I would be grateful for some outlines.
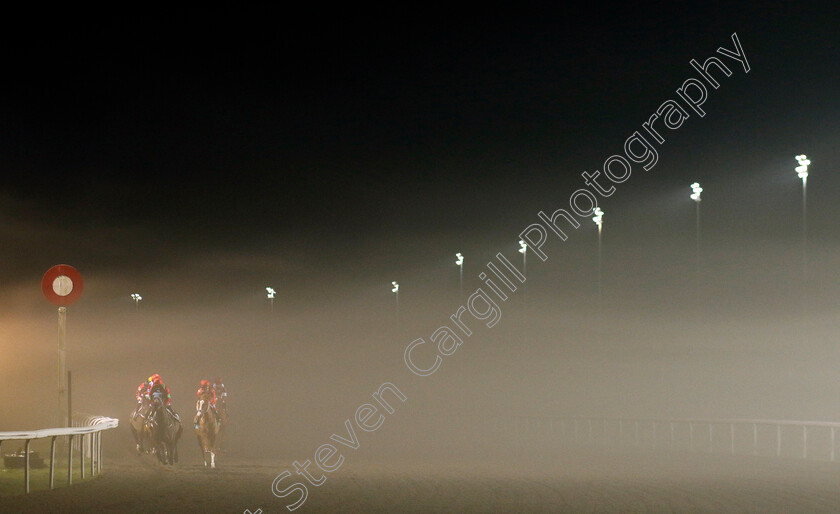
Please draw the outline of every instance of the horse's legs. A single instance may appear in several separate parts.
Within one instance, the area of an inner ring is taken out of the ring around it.
[[[130,421],[129,426],[129,427],[134,438],[135,439],[137,455],[141,455],[139,437],[137,431],[134,427],[132,423]]]
[[[211,469],[215,469],[215,451],[211,450],[210,449],[211,462],[211,466],[210,464]]]

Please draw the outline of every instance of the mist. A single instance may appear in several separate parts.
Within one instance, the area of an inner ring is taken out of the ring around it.
[[[504,301],[496,298],[501,318],[493,328],[467,314],[463,319],[474,333],[429,376],[411,374],[404,361],[404,349],[415,338],[428,338],[461,306],[457,268],[446,257],[400,274],[399,318],[387,281],[373,282],[369,270],[332,267],[329,276],[312,275],[264,285],[252,277],[260,266],[283,265],[264,254],[203,256],[166,273],[146,273],[131,280],[145,284],[139,306],[128,297],[126,279],[107,274],[86,273],[85,297],[68,309],[68,356],[74,411],[119,418],[124,424],[134,405],[134,390],[149,374],[160,373],[172,391],[175,410],[191,417],[198,381],[221,375],[229,389],[231,443],[237,455],[283,459],[303,457],[328,440],[383,383],[391,383],[408,398],[396,404],[379,431],[363,434],[358,456],[427,455],[429,451],[453,448],[465,435],[445,430],[460,416],[704,417],[836,420],[833,399],[838,393],[832,362],[839,356],[833,338],[839,321],[828,306],[839,291],[831,276],[839,255],[836,243],[811,245],[808,283],[802,283],[798,245],[792,240],[705,241],[698,270],[693,238],[675,244],[655,239],[606,243],[600,302],[591,227],[576,240],[547,245],[548,261],[529,260],[526,283]],[[42,300],[36,280],[20,283],[2,319],[2,374],[12,386],[0,390],[0,404],[16,406],[3,416],[1,430],[47,427],[55,421],[57,328],[55,308]],[[463,297],[480,288],[490,291],[476,274],[499,250],[521,270],[521,255],[509,246],[468,253]],[[433,362],[435,345],[422,345],[413,356],[426,367]],[[279,290],[272,306],[261,290],[267,285]]]
[[[135,478],[152,484],[166,468],[171,497],[213,489],[224,508],[245,510],[245,498],[268,498],[281,510],[272,480],[333,444],[348,461],[332,481],[335,492],[310,499],[315,511],[473,511],[544,511],[570,498],[567,511],[598,510],[587,499],[605,499],[611,509],[636,505],[612,500],[613,482],[683,492],[717,512],[778,490],[794,499],[832,497],[837,486],[809,467],[802,479],[783,464],[753,497],[739,492],[756,484],[732,481],[732,504],[716,501],[706,488],[736,476],[766,478],[763,461],[735,457],[799,456],[800,432],[765,455],[765,433],[730,433],[729,462],[670,448],[687,447],[685,427],[672,428],[669,454],[641,451],[638,439],[624,446],[614,419],[840,421],[838,363],[840,232],[837,75],[835,18],[811,9],[691,9],[596,9],[587,15],[461,23],[432,11],[433,24],[411,14],[391,21],[289,17],[283,26],[261,13],[233,21],[226,12],[160,20],[117,16],[85,32],[62,20],[61,30],[8,40],[10,82],[0,101],[4,128],[0,132],[0,432],[58,426],[58,312],[41,294],[43,272],[60,263],[76,267],[84,278],[84,294],[67,310],[67,359],[74,412],[118,418],[121,426],[103,436],[116,471],[102,481],[127,510],[149,507],[145,497],[132,497]],[[185,427],[180,466],[162,468],[136,452],[127,424],[139,383],[155,373],[162,375]],[[229,418],[217,476],[205,472],[190,428],[199,382],[218,377],[227,385]],[[667,124],[645,160],[627,155],[627,138],[643,132],[657,110],[692,78],[708,93],[674,127]],[[546,240],[519,253],[524,229],[559,209],[571,209],[580,223],[564,225],[567,241],[546,226]],[[588,191],[604,214],[602,228],[570,200],[597,170],[614,193]],[[69,488],[56,503],[96,511],[112,507],[85,488]],[[562,420],[604,420],[587,447]],[[634,164],[625,177],[610,177],[603,164],[623,151]],[[803,152],[812,160],[807,188],[793,170]],[[656,425],[637,427],[653,448],[657,450]],[[475,462],[490,474],[455,480]],[[736,32],[744,60],[718,50],[734,47]],[[814,445],[828,447],[826,433],[813,429]],[[703,187],[702,202],[690,199],[694,182]],[[733,69],[731,76],[708,59],[716,56]],[[478,293],[491,314],[468,303]],[[442,326],[458,337],[434,341]],[[706,420],[709,452],[716,427]],[[705,61],[714,84],[696,70]],[[735,448],[752,434],[754,449]],[[460,487],[474,491],[459,504]]]

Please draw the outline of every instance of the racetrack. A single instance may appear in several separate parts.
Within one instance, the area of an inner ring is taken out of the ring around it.
[[[718,455],[629,453],[606,455],[566,452],[558,454],[522,457],[505,462],[442,458],[408,462],[394,462],[349,460],[320,487],[310,487],[308,500],[297,512],[713,512],[840,512],[840,467],[829,463]],[[171,512],[242,513],[246,511],[269,513],[289,512],[285,508],[297,495],[282,499],[271,495],[271,482],[282,470],[293,470],[289,461],[276,463],[235,460],[222,455],[219,470],[209,470],[195,462],[164,468],[147,457],[112,457],[98,478],[72,487],[0,499],[0,512],[124,513]]]

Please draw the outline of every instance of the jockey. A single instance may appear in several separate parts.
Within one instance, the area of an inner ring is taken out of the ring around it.
[[[219,405],[220,410],[226,412],[226,403],[227,395],[226,388],[221,378],[217,376],[213,381],[212,387],[215,392],[218,403],[219,401],[220,407]]]
[[[152,394],[159,392],[164,396],[164,405],[170,414],[177,419],[180,419],[171,406],[172,399],[170,390],[164,383],[160,375],[159,374],[155,374],[149,377],[149,381],[147,382],[148,390],[145,397],[151,399]]]
[[[168,407],[171,405],[171,394],[169,388],[164,384],[160,375],[159,374],[155,374],[149,377],[148,386],[148,391],[147,396],[151,397],[152,394],[158,392],[164,393],[164,405]]]
[[[149,390],[149,381],[147,380],[141,383],[138,387],[136,391],[136,399],[138,404],[142,404],[144,400],[148,398]]]
[[[197,391],[197,395],[196,414],[194,418],[194,425],[196,429],[200,428],[198,422],[200,413],[199,408],[199,402],[203,400],[209,403],[211,411],[212,411],[215,417],[217,425],[221,425],[220,417],[216,407],[216,398],[217,400],[216,390],[213,388],[208,380],[201,380],[199,389]]]
[[[149,399],[149,381],[147,380],[141,383],[138,387],[136,391],[136,397],[137,405],[134,411],[130,417],[131,420],[134,420],[137,416],[144,401]]]

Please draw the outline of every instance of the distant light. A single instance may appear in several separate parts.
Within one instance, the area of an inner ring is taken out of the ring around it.
[[[399,288],[399,284],[395,281],[392,281],[393,289],[392,287],[392,292],[397,293],[398,293]]]
[[[527,250],[527,244],[522,240],[520,240],[519,243],[520,246],[519,253],[525,254]]]
[[[129,296],[136,302],[138,302],[143,299],[142,298],[140,294],[134,293],[133,293]]]
[[[266,287],[267,294],[267,298],[270,299],[276,298],[275,297],[276,293],[274,289],[270,287]]]
[[[602,220],[604,213],[599,207],[595,207],[594,212],[593,221],[599,228],[600,229],[602,225]]]
[[[463,265],[464,259],[463,255],[460,253],[456,253],[456,259],[457,257],[456,264],[456,265],[461,266]]]
[[[803,179],[803,185],[806,181],[808,176],[808,167],[812,162],[807,158],[805,154],[801,154],[796,156],[799,166],[795,168],[799,178]]]
[[[690,196],[690,198],[696,202],[700,202],[701,200],[701,194],[704,188],[700,187],[699,183],[695,182],[696,183],[691,184],[691,187],[693,192]]]

